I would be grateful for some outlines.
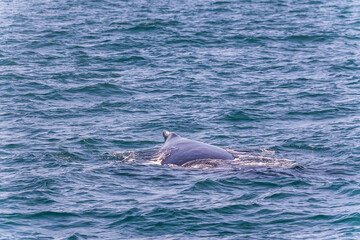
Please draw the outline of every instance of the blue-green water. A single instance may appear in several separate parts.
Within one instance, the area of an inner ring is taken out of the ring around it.
[[[356,239],[360,238],[360,4],[354,0],[309,1],[268,0],[238,1],[232,0],[174,1],[56,0],[5,0],[0,2],[0,239]],[[198,169],[164,166],[149,161],[149,154],[162,146],[162,129],[167,129],[188,138],[232,149],[249,149],[257,156],[233,168],[219,167]],[[287,158],[291,164],[276,164]]]

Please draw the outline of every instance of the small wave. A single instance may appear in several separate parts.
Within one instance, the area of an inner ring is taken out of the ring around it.
[[[342,216],[341,218],[333,222],[333,223],[338,224],[343,224],[350,225],[359,226],[360,222],[360,213],[353,213],[351,214]]]
[[[323,34],[325,35],[303,35],[297,34],[299,35],[294,35],[284,38],[286,40],[293,42],[321,42],[328,41],[334,38],[334,36],[330,36]]]
[[[225,120],[234,121],[251,121],[255,119],[251,117],[250,114],[245,113],[244,111],[238,110],[236,111],[232,111],[226,114],[224,118]]]
[[[122,93],[122,92],[118,86],[110,83],[97,83],[97,84],[82,86],[68,89],[65,91],[73,94],[82,93],[86,93],[94,95],[104,95],[118,93]]]
[[[9,66],[20,65],[16,62],[8,59],[0,59],[0,66]]]

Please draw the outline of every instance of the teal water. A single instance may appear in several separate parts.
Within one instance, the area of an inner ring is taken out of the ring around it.
[[[360,5],[358,1],[263,0],[245,1],[188,0],[178,1],[117,1],[113,0],[85,1],[6,0],[0,2],[0,239],[359,239],[360,234]],[[158,165],[150,161],[152,152],[163,145],[162,133],[164,128],[188,138],[231,149],[248,149],[254,157],[246,159],[236,167],[184,168]]]

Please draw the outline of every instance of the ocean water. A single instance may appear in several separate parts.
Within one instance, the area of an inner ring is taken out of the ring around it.
[[[159,1],[75,0],[2,0],[0,4],[0,239],[360,239],[360,1],[320,0],[200,0]],[[162,129],[175,132],[184,137],[247,153],[236,165],[183,167],[165,166],[152,161],[152,154],[163,145]]]

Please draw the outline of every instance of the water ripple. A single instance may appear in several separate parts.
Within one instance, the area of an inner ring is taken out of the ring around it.
[[[18,1],[0,1],[0,236],[4,239],[202,239],[358,239],[359,157],[360,89],[359,70],[359,5],[354,1],[281,1],[257,0],[253,1],[217,0],[171,2],[125,1]],[[193,139],[232,149],[249,149],[238,156],[235,164],[204,161],[181,167],[162,166],[151,160],[164,141],[160,133],[164,128]]]

